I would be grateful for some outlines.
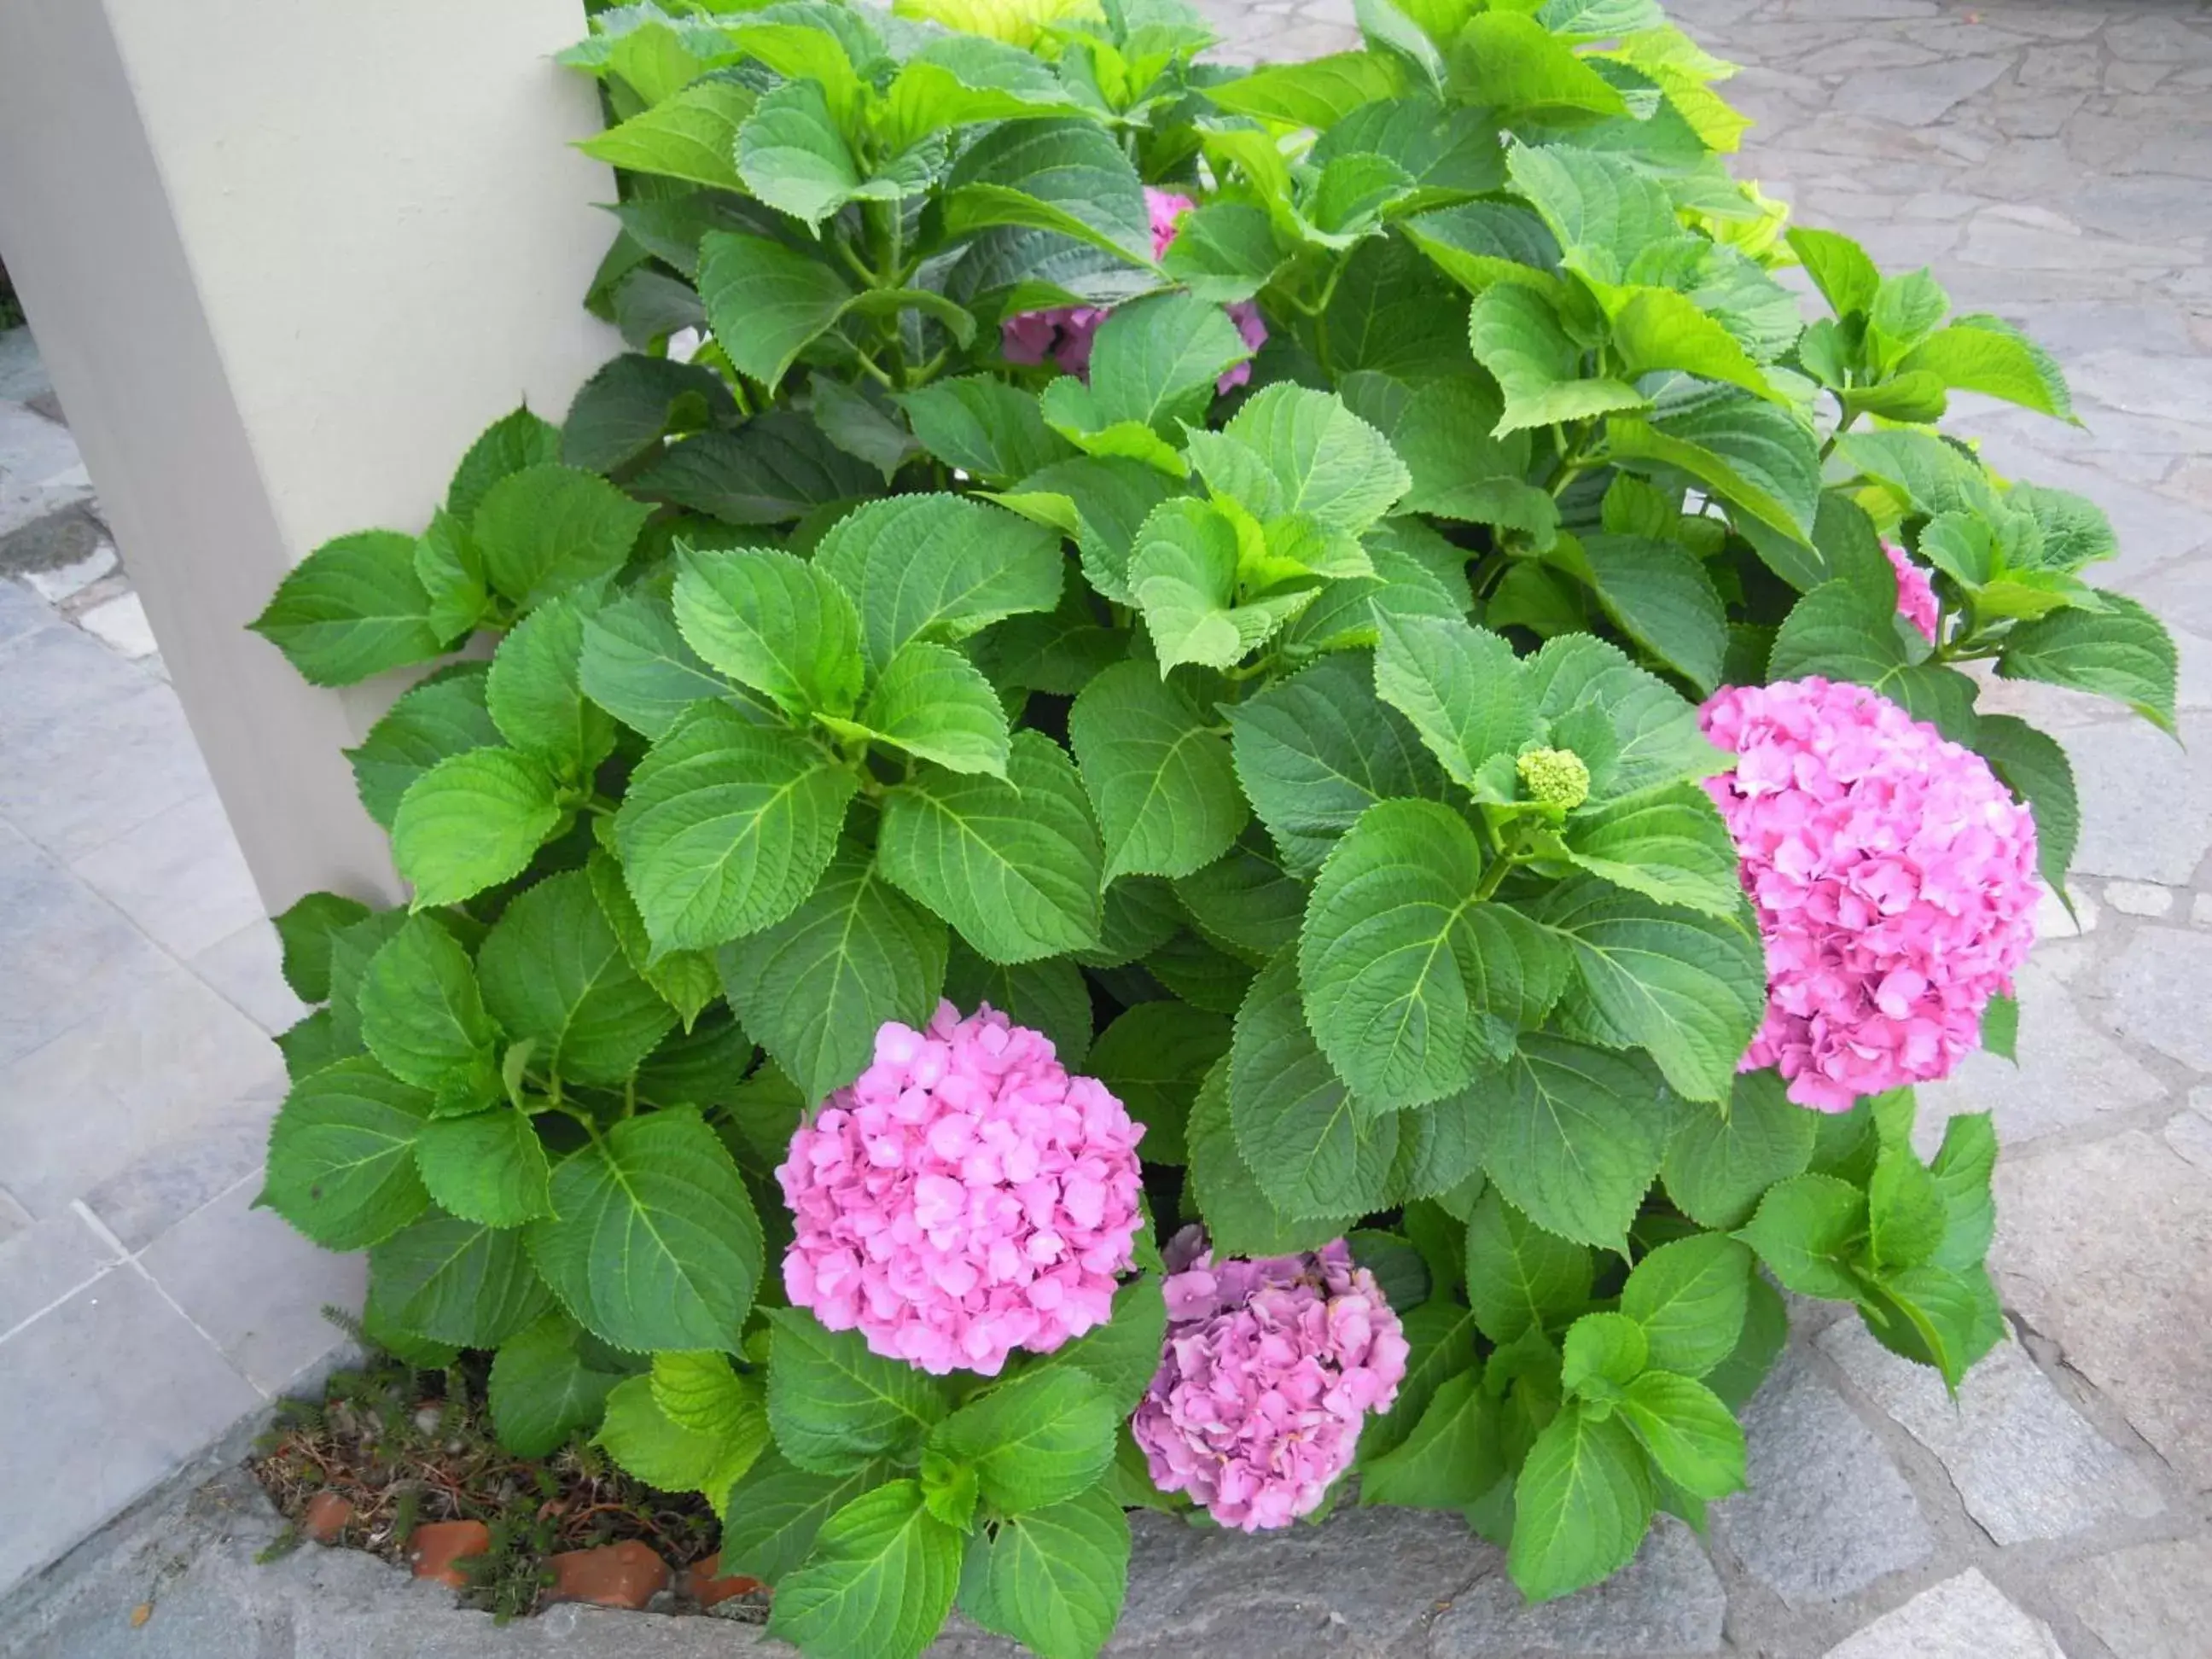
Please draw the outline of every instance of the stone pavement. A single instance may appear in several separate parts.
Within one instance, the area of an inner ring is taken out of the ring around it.
[[[2015,1332],[1949,1403],[1931,1377],[1882,1353],[1849,1318],[1811,1316],[1749,1416],[1753,1490],[1719,1509],[1710,1541],[1668,1522],[1613,1583],[1540,1609],[1523,1608],[1492,1552],[1445,1516],[1360,1510],[1261,1540],[1195,1533],[1143,1516],[1119,1656],[1511,1659],[1540,1654],[1808,1659],[2198,1659],[2212,1649],[2212,6],[2175,0],[1682,0],[1674,9],[1709,47],[1747,66],[1729,90],[1758,119],[1741,170],[1899,268],[1928,262],[1959,301],[2032,327],[2072,374],[2082,429],[1979,404],[1963,423],[2001,468],[2091,495],[2112,515],[2124,552],[2102,579],[2156,605],[2181,637],[2184,750],[2090,699],[2004,685],[1985,706],[2021,708],[2062,736],[2080,775],[2086,823],[2073,926],[2059,912],[2023,978],[2021,1066],[1981,1057],[1922,1098],[1932,1131],[1948,1110],[1994,1109],[2002,1140],[1996,1271]],[[234,1477],[124,1520],[0,1608],[0,1655],[65,1659],[309,1656],[702,1656],[753,1650],[751,1632],[711,1623],[562,1611],[501,1632],[362,1559],[308,1551],[267,1570],[249,1564],[276,1528],[263,1503]],[[124,665],[39,611],[40,650],[73,646],[27,739],[10,665],[24,645],[0,646],[0,816],[45,807],[44,881],[100,851],[67,840],[183,818],[149,714],[103,690]],[[174,1131],[267,1113],[255,1080],[189,1088],[195,1103],[161,1099],[210,1066],[204,1058],[107,1079],[99,1126],[62,1131],[24,1106],[12,988],[0,1038],[0,1185],[33,1184],[40,1225],[58,1214],[53,1158],[125,1164]],[[0,903],[0,966],[34,962],[30,1019],[130,1031],[91,927]],[[42,1525],[55,1486],[88,1474],[82,1410],[59,1431],[25,1421],[20,1337],[0,1347],[0,1583],[9,1575],[15,1460],[30,1454]],[[1351,0],[1205,0],[1236,56],[1304,57],[1351,45]],[[196,1344],[106,1329],[114,1354],[77,1374],[149,1395],[173,1424]],[[298,1291],[303,1258],[272,1231],[245,1310],[295,1315],[337,1290]],[[95,1037],[33,1079],[68,1080],[122,1064]],[[1001,1659],[1004,1644],[957,1633],[934,1650],[944,1659]],[[119,754],[145,782],[118,817],[108,777]],[[234,1359],[241,1349],[153,1262],[152,1270]],[[168,948],[174,994],[211,952]],[[34,787],[17,756],[67,754]],[[8,1329],[9,1245],[0,1242],[0,1332]],[[135,1295],[145,1273],[109,1268],[113,1295]]]
[[[276,944],[114,549],[26,330],[0,333],[0,1590],[38,1569],[189,1462],[341,1345],[319,1307],[359,1301],[362,1263],[321,1254],[267,1212],[251,1211],[268,1121],[283,1091],[283,1069],[269,1037],[301,1014],[278,973]]]

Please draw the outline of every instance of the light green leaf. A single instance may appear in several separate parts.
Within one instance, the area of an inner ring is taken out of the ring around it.
[[[1068,715],[1069,738],[1103,833],[1106,879],[1133,873],[1188,877],[1225,853],[1247,819],[1248,810],[1236,781],[1228,741],[1179,686],[1165,680],[1150,665],[1127,660],[1095,677],[1077,698]]]
[[[328,686],[354,684],[390,668],[435,658],[445,647],[446,637],[432,623],[431,598],[415,572],[415,538],[395,532],[369,531],[339,538],[314,550],[284,577],[268,605],[250,627],[283,651],[296,670],[312,684]]]
[[[1845,1300],[1855,1298],[1858,1288],[1850,1264],[1867,1234],[1866,1194],[1846,1182],[1825,1174],[1803,1174],[1777,1184],[1767,1192],[1753,1218],[1736,1235],[1757,1251],[1762,1261],[1784,1287],[1802,1295]]]
[[[1561,1343],[1561,1385],[1568,1393],[1592,1400],[1612,1400],[1619,1389],[1644,1370],[1648,1361],[1648,1342],[1638,1322],[1617,1312],[1601,1311],[1583,1315],[1566,1331]]]
[[[2007,678],[2039,680],[2120,701],[2171,735],[2174,732],[2177,656],[2173,641],[2161,623],[2140,603],[2127,596],[2099,591],[2101,611],[2068,609],[2015,626],[2006,638],[1997,672]]]
[[[1031,1364],[1025,1375],[1069,1368],[1082,1371],[1103,1387],[1121,1412],[1133,1409],[1158,1370],[1168,1317],[1158,1273],[1147,1273],[1124,1283],[1115,1293],[1110,1319]]]
[[[1800,542],[1809,539],[1820,488],[1819,451],[1812,434],[1791,413],[1734,388],[1705,386],[1685,392],[1662,395],[1651,417],[1611,416],[1607,437],[1613,459],[1639,471],[1653,465],[1680,471],[1729,502]]]
[[[633,593],[585,618],[578,674],[582,692],[622,722],[650,738],[659,738],[691,703],[719,700],[743,712],[757,713],[764,724],[772,716],[764,701],[721,678],[684,642],[666,600]]]
[[[602,915],[619,942],[623,956],[651,989],[672,1007],[687,1032],[721,991],[711,957],[696,951],[672,951],[653,960],[650,939],[628,889],[619,861],[604,847],[593,849],[586,870]]]
[[[585,698],[579,675],[587,611],[598,608],[571,593],[540,605],[504,637],[495,653],[483,688],[488,710],[509,745],[545,763],[558,777],[584,782],[614,749],[615,730],[609,714]]]
[[[1175,1000],[1140,1002],[1125,1010],[1097,1036],[1087,1066],[1123,1103],[1132,1118],[1145,1126],[1144,1156],[1148,1162],[1177,1164],[1186,1162],[1185,1127],[1193,1100],[1206,1073],[1229,1049],[1233,1028],[1228,1017]]]
[[[1140,178],[1119,143],[1105,128],[1091,119],[1044,119],[1007,124],[994,129],[962,153],[949,176],[943,209],[947,237],[958,237],[995,224],[1046,229],[1074,237],[1131,264],[1147,268],[1152,264],[1150,221]]]
[[[493,1228],[514,1228],[550,1212],[550,1167],[537,1133],[526,1115],[503,1103],[467,1115],[433,1118],[418,1133],[416,1151],[419,1173],[433,1200],[456,1217]]]
[[[497,1096],[499,1030],[487,1013],[469,954],[445,927],[428,917],[412,916],[378,950],[368,963],[357,994],[362,1039],[384,1067],[404,1082],[461,1100],[464,1111]]]
[[[1409,387],[1377,373],[1346,376],[1343,394],[1356,411],[1382,432],[1413,477],[1413,486],[1399,504],[1402,511],[1522,531],[1539,547],[1550,544],[1559,522],[1557,503],[1547,491],[1526,482],[1532,442],[1524,433],[1492,437],[1503,411],[1499,398],[1479,376],[1456,374],[1423,380]]]
[[[1601,1418],[1571,1403],[1539,1434],[1516,1479],[1509,1571],[1524,1595],[1535,1601],[1549,1601],[1598,1582],[1627,1564],[1634,1555],[1654,1513],[1656,1499],[1644,1455],[1630,1429],[1617,1415]]]
[[[1376,689],[1380,696],[1404,714],[1451,778],[1481,798],[1499,799],[1497,761],[1513,757],[1537,735],[1532,702],[1510,644],[1502,636],[1462,622],[1413,617],[1377,618],[1380,642],[1376,660]]]
[[[1712,1502],[1743,1489],[1745,1479],[1745,1444],[1743,1430],[1724,1403],[1704,1384],[1662,1368],[1648,1371],[1628,1383],[1618,1412],[1644,1445],[1661,1475],[1693,1498]]]
[[[344,751],[355,774],[356,790],[367,811],[381,827],[390,830],[406,789],[443,759],[470,750],[501,746],[501,738],[485,706],[485,667],[477,663],[442,671],[402,695],[370,730],[360,745]]]
[[[505,910],[480,947],[478,967],[486,1003],[511,1036],[534,1042],[530,1062],[570,1083],[617,1085],[628,1077],[677,1023],[676,1012],[632,966],[584,871],[569,871],[547,878],[518,896]]]
[[[878,672],[911,638],[957,642],[1011,615],[1051,611],[1060,601],[1065,570],[1058,534],[1000,508],[948,495],[908,495],[868,503],[837,521],[814,551],[815,568],[839,583],[858,605],[868,661]]]
[[[1010,738],[1005,710],[989,681],[965,658],[951,647],[912,639],[900,647],[884,669],[852,721],[827,721],[840,735],[865,735],[953,771],[1005,776]]]
[[[1231,725],[1232,756],[1240,783],[1282,854],[1287,871],[1302,874],[1315,871],[1344,833],[1376,801],[1410,796],[1443,799],[1443,774],[1405,720],[1376,696],[1370,659],[1359,653],[1332,655],[1224,711]]]
[[[860,170],[817,82],[787,81],[761,95],[737,137],[737,166],[744,186],[762,202],[805,222],[818,236],[823,222],[863,191]],[[868,192],[896,199],[896,185]]]
[[[719,189],[743,191],[745,186],[735,161],[738,130],[754,107],[756,94],[749,88],[732,81],[713,80],[700,82],[577,145],[589,156],[633,172],[676,178]]]
[[[1121,1505],[1098,1488],[1073,1500],[1000,1520],[969,1543],[958,1595],[960,1609],[980,1626],[1012,1639],[1044,1659],[1093,1659],[1113,1632],[1126,1592],[1131,1531]]]
[[[1312,598],[1311,589],[1243,604],[1237,602],[1241,540],[1236,522],[1220,508],[1188,496],[1163,501],[1146,520],[1130,551],[1127,570],[1129,591],[1143,614],[1158,655],[1161,673],[1182,663],[1217,668],[1231,667],[1264,642]]]
[[[1673,204],[1662,186],[1623,158],[1564,143],[1516,144],[1507,149],[1507,167],[1513,190],[1535,210],[1557,241],[1564,264],[1584,276],[1608,283],[1620,283],[1638,253],[1681,235]]]
[[[1216,493],[1228,493],[1263,521],[1301,513],[1325,531],[1357,534],[1375,525],[1411,484],[1411,478],[1380,433],[1349,411],[1340,398],[1288,382],[1264,387],[1244,404],[1221,434],[1237,447],[1224,455],[1237,464],[1218,477],[1207,456],[1220,452],[1219,438],[1192,433],[1193,459]]]
[[[1583,562],[1604,609],[1626,634],[1688,679],[1701,693],[1709,695],[1721,681],[1728,641],[1727,617],[1719,592],[1701,562],[1680,544],[1640,537],[1593,533],[1581,538]]]
[[[1358,1220],[1358,1213],[1296,1218],[1279,1210],[1261,1188],[1239,1149],[1229,1099],[1230,1061],[1225,1058],[1209,1072],[1193,1103],[1186,1131],[1189,1158],[1187,1190],[1194,1195],[1214,1249],[1222,1255],[1262,1255],[1316,1249],[1343,1234]]]
[[[471,528],[493,588],[526,610],[570,588],[581,586],[620,571],[652,509],[594,473],[568,466],[540,465],[506,475],[486,489]]]
[[[1669,1197],[1685,1213],[1705,1226],[1729,1228],[1741,1226],[1768,1187],[1802,1172],[1811,1159],[1814,1143],[1815,1115],[1788,1100],[1780,1076],[1770,1068],[1737,1075],[1726,1111],[1694,1107],[1682,1111],[1667,1149],[1662,1172]]]
[[[765,1451],[733,1491],[721,1534],[720,1571],[726,1574],[747,1574],[774,1586],[807,1559],[823,1522],[852,1498],[881,1483],[894,1473],[890,1465],[879,1461],[863,1464],[846,1474],[823,1475],[793,1468],[773,1447]]]
[[[459,643],[491,617],[493,605],[482,557],[465,525],[441,508],[434,514],[431,524],[417,541],[413,558],[414,570],[429,599],[428,623],[439,638],[449,647]]]
[[[1936,331],[1949,308],[1949,297],[1925,268],[1880,280],[1868,315],[1867,348],[1872,368],[1881,376],[1901,366],[1902,358]]]
[[[1696,1377],[1711,1371],[1736,1349],[1747,1313],[1753,1264],[1750,1250],[1738,1240],[1715,1232],[1681,1238],[1659,1246],[1637,1264],[1621,1291],[1620,1312],[1643,1327],[1648,1343],[1650,1366]]]
[[[905,1478],[886,1483],[854,1499],[823,1522],[806,1564],[778,1584],[769,1632],[807,1652],[852,1659],[915,1659],[936,1635],[954,1601],[961,1571],[963,1536],[927,1511],[917,1482]]]
[[[434,1211],[370,1248],[369,1318],[424,1337],[470,1347],[494,1348],[536,1322],[550,1310],[551,1299],[526,1255],[522,1231],[497,1229]]]
[[[897,398],[923,447],[945,463],[994,483],[1011,483],[1071,455],[1072,447],[1047,428],[1035,397],[990,375],[974,375],[936,381]]]
[[[1363,1466],[1360,1477],[1361,1504],[1448,1509],[1462,1508],[1486,1493],[1507,1472],[1498,1442],[1498,1403],[1481,1386],[1479,1372],[1463,1368],[1438,1384],[1409,1437],[1400,1445]],[[1468,1359],[1472,1360],[1472,1331],[1466,1338]]]
[[[673,1109],[619,1121],[556,1167],[552,1182],[553,1218],[532,1222],[527,1231],[530,1255],[565,1308],[592,1333],[616,1347],[641,1352],[670,1349],[736,1351],[763,1267],[763,1235],[741,1177],[720,1139],[692,1110]]]
[[[1497,1189],[1537,1225],[1561,1237],[1625,1254],[1628,1231],[1658,1170],[1661,1156],[1656,1080],[1630,1058],[1546,1036],[1525,1035],[1508,1071],[1509,1090],[1484,1096],[1483,1164]]]
[[[1397,61],[1382,53],[1358,50],[1261,69],[1205,88],[1207,100],[1225,111],[1289,126],[1326,130],[1363,105],[1403,91],[1404,72]]]
[[[1513,281],[1497,281],[1477,295],[1470,313],[1470,343],[1474,354],[1498,382],[1506,401],[1494,432],[1502,433],[1583,420],[1607,412],[1644,408],[1648,400],[1635,386],[1620,380],[1583,375],[1583,349],[1568,336],[1549,298],[1532,286]]]
[[[720,1509],[727,1487],[745,1473],[770,1443],[763,1386],[757,1373],[738,1374],[723,1353],[670,1352],[655,1354],[650,1379],[653,1402],[671,1422],[715,1442],[726,1463],[737,1465],[720,1483],[701,1483]]]
[[[840,1474],[864,1466],[877,1456],[908,1459],[947,1413],[944,1390],[924,1373],[904,1362],[877,1356],[857,1331],[830,1332],[804,1310],[783,1308],[767,1312],[773,1328],[766,1405],[778,1449],[793,1465],[817,1474]]]
[[[477,509],[491,486],[512,473],[560,459],[561,430],[523,405],[495,422],[474,440],[452,477],[444,505],[447,514],[461,526],[473,524]]]
[[[1183,216],[1176,235],[1159,260],[1162,268],[1171,279],[1200,299],[1224,304],[1249,299],[1269,282],[1285,260],[1267,212],[1249,203],[1224,200],[1204,204]]]
[[[1997,318],[1978,314],[1958,319],[1905,353],[1897,367],[1899,374],[1925,372],[1936,375],[1946,387],[1997,397],[2062,420],[2075,419],[2065,380],[2055,360],[2018,330]]]
[[[763,238],[716,230],[702,238],[698,286],[716,340],[738,370],[766,386],[775,386],[802,351],[836,323],[854,295],[835,269],[821,259]]]
[[[1487,10],[1472,16],[1452,45],[1449,55],[1455,91],[1468,102],[1525,116],[1626,115],[1629,109],[1621,94],[1561,40],[1533,18],[1506,10]]]
[[[564,817],[552,778],[541,763],[508,749],[485,747],[444,758],[407,788],[392,818],[392,856],[401,875],[412,887],[415,910],[457,902],[521,873],[538,848],[556,830]]]
[[[928,1449],[975,1469],[983,1497],[1002,1513],[1018,1514],[1067,1502],[1094,1485],[1114,1455],[1115,1431],[1121,1414],[1115,1401],[1100,1382],[1079,1369],[1053,1368],[993,1389],[939,1423],[929,1435]]]
[[[558,1311],[550,1313],[501,1345],[494,1358],[489,1379],[489,1403],[501,1447],[519,1457],[544,1458],[560,1449],[576,1431],[597,1425],[620,1375],[589,1366],[578,1351],[579,1327]]]
[[[790,915],[811,891],[834,852],[847,805],[858,787],[854,775],[796,732],[757,726],[727,707],[704,703],[679,719],[639,764],[615,823],[629,887],[657,951],[712,947],[776,923]]]
[[[352,898],[329,892],[310,892],[272,919],[282,950],[282,971],[287,985],[301,1001],[312,1004],[329,1000],[331,994],[331,972],[333,942],[340,932],[369,918],[368,907]]]
[[[1624,795],[1664,781],[1706,776],[1729,769],[1734,761],[1706,740],[1698,728],[1697,708],[1654,675],[1635,666],[1618,647],[1586,633],[1556,637],[1523,663],[1522,671],[1539,715],[1555,729],[1579,709],[1594,708],[1602,714],[1618,747],[1601,793]]]
[[[1237,1016],[1228,1077],[1229,1103],[1237,1148],[1270,1204],[1290,1218],[1308,1218],[1384,1208],[1400,1135],[1396,1115],[1362,1103],[1331,1067],[1309,1031],[1298,997],[1297,967],[1287,951],[1255,977]]]
[[[1619,798],[1575,815],[1568,823],[1565,837],[1569,856],[1578,867],[1654,900],[1725,918],[1738,915],[1744,899],[1735,846],[1710,796],[1695,783],[1675,783]]]
[[[672,599],[675,620],[687,643],[708,664],[766,696],[795,718],[811,714],[849,715],[860,695],[864,677],[860,618],[852,599],[823,570],[784,551],[750,549],[700,551],[679,548]]]
[[[1164,437],[1178,435],[1178,422],[1199,422],[1212,402],[1218,376],[1250,353],[1222,308],[1186,294],[1150,295],[1115,308],[1095,336],[1088,379],[1092,402],[1103,425],[1124,421],[1139,422]]]
[[[1838,232],[1800,226],[1785,232],[1786,240],[1838,319],[1869,312],[1881,280],[1877,268],[1858,244]]]
[[[718,958],[726,994],[746,1030],[763,1046],[811,1103],[852,1081],[869,1060],[877,1029],[891,1019],[920,1027],[933,1010],[945,976],[946,937],[943,922],[908,901],[875,870],[864,850],[848,846],[829,866],[811,896],[781,922],[725,949]]]
[[[257,1203],[268,1206],[314,1242],[336,1251],[363,1249],[392,1235],[420,1215],[429,1200],[416,1170],[413,1148],[431,1109],[432,1096],[394,1078],[367,1055],[338,1060],[296,1083],[274,1121],[270,1133],[266,1182]]]
[[[663,1407],[658,1386],[663,1358],[656,1355],[653,1374],[631,1376],[619,1383],[608,1395],[604,1422],[594,1439],[628,1474],[647,1486],[665,1492],[702,1492],[719,1514],[725,1509],[732,1486],[747,1472],[769,1438],[765,1413],[755,1399],[750,1422],[736,1425],[734,1434],[711,1433],[677,1419]],[[676,1354],[665,1357],[680,1361],[707,1359],[720,1364],[733,1383],[738,1380],[720,1356]]]
[[[1930,1259],[1944,1240],[1948,1218],[1944,1199],[1934,1176],[1906,1144],[1883,1147],[1868,1185],[1869,1235],[1872,1261],[1884,1273],[1918,1266]]]
[[[1607,298],[1614,345],[1622,356],[1624,374],[1632,378],[1656,372],[1674,370],[1732,385],[1771,401],[1782,401],[1765,374],[1721,320],[1704,311],[1690,295],[1665,288],[1639,286],[1620,291]]]
[[[898,149],[937,130],[980,123],[1085,115],[1042,59],[1001,42],[966,35],[935,37],[907,60],[884,95],[876,117],[884,143]]]

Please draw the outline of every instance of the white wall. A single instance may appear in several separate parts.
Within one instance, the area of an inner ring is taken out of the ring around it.
[[[611,176],[567,146],[599,125],[590,83],[550,62],[585,28],[580,0],[0,0],[0,245],[167,664],[261,889],[273,909],[313,887],[394,894],[382,836],[360,811],[339,747],[357,740],[401,682],[331,693],[307,688],[271,647],[241,631],[288,568],[330,536],[371,526],[418,529],[471,437],[521,398],[557,421],[578,383],[618,346],[579,302],[611,233]]]

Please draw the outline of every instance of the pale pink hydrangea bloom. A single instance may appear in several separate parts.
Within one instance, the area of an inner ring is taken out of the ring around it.
[[[1249,1532],[1280,1527],[1314,1510],[1352,1460],[1365,1414],[1389,1409],[1405,1373],[1408,1348],[1400,1322],[1369,1271],[1353,1267],[1347,1243],[1340,1239],[1314,1253],[1214,1263],[1200,1228],[1181,1231],[1163,1252],[1169,1273],[1163,1285],[1170,1322],[1160,1367],[1131,1425],[1156,1485],[1164,1492],[1186,1491],[1222,1525]]]
[[[1066,373],[1087,377],[1094,336],[1110,310],[1096,306],[1052,308],[1018,314],[1002,322],[1001,353],[1010,362],[1036,365],[1051,357]],[[1182,194],[1147,187],[1145,191],[1152,234],[1153,258],[1159,259],[1176,238],[1182,216],[1194,208],[1194,200]],[[1267,337],[1267,330],[1255,303],[1238,301],[1224,307],[1247,347],[1256,351]],[[1224,393],[1249,381],[1250,363],[1242,361],[1220,375],[1217,390]]]
[[[783,1263],[787,1297],[832,1330],[860,1329],[873,1352],[940,1375],[959,1367],[995,1375],[1015,1347],[1046,1352],[1109,1319],[1117,1275],[1133,1266],[1133,1239],[1141,1222],[1137,1144],[1145,1131],[1097,1079],[1068,1076],[1048,1039],[985,1006],[965,1019],[946,1001],[923,1032],[889,1022],[878,1032],[872,1064],[798,1129],[777,1176],[797,1228]]]
[[[2006,992],[2030,947],[2039,895],[2035,823],[1979,757],[1866,688],[1813,677],[1766,686],[1723,689],[1700,711],[1706,736],[1738,757],[1734,772],[1705,782],[1729,825],[1765,944],[1769,1001],[1766,1017],[1739,1069],[1778,1066],[1796,1103],[1826,1111],[1849,1110],[1856,1097],[1944,1076],[1979,1042],[1981,1017],[1990,996]]]
[[[1897,575],[1899,595],[1898,611],[1932,644],[1936,642],[1940,622],[1940,605],[1929,574],[1913,562],[1902,545],[1885,541],[1881,546]]]

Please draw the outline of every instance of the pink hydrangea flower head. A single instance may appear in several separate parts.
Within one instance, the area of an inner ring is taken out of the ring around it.
[[[1858,1097],[1944,1077],[1979,1042],[1981,1018],[1990,997],[2008,989],[2033,940],[2033,917],[2040,896],[2034,821],[1977,756],[1866,688],[1812,677],[1761,687],[1726,687],[1702,707],[1701,725],[1712,742],[1738,756],[1734,772],[1705,781],[1729,826],[1765,945],[1769,998],[1765,1018],[1739,1069],[1778,1066],[1795,1102],[1826,1111],[1848,1110]]]
[[[1133,1239],[1141,1222],[1137,1144],[1145,1131],[1097,1079],[1067,1074],[1048,1039],[985,1006],[968,1018],[944,1002],[925,1031],[888,1022],[878,1032],[872,1064],[795,1132],[777,1176],[796,1225],[783,1265],[787,1297],[832,1330],[859,1329],[873,1352],[939,1375],[960,1368],[995,1375],[1015,1347],[1046,1352],[1109,1319],[1117,1275],[1133,1265]]]
[[[1902,546],[1885,541],[1881,546],[1896,574],[1899,591],[1899,613],[1912,624],[1931,644],[1936,642],[1940,624],[1940,605],[1929,574],[1915,563]]]
[[[1163,1254],[1169,1273],[1163,1285],[1170,1320],[1160,1366],[1131,1424],[1156,1486],[1164,1492],[1186,1491],[1221,1524],[1249,1532],[1284,1526],[1319,1506],[1332,1483],[1351,1465],[1365,1414],[1390,1408],[1405,1373],[1408,1348],[1401,1324],[1370,1272],[1353,1267],[1348,1244],[1340,1239],[1314,1253],[1215,1263],[1200,1228],[1179,1231]]]

